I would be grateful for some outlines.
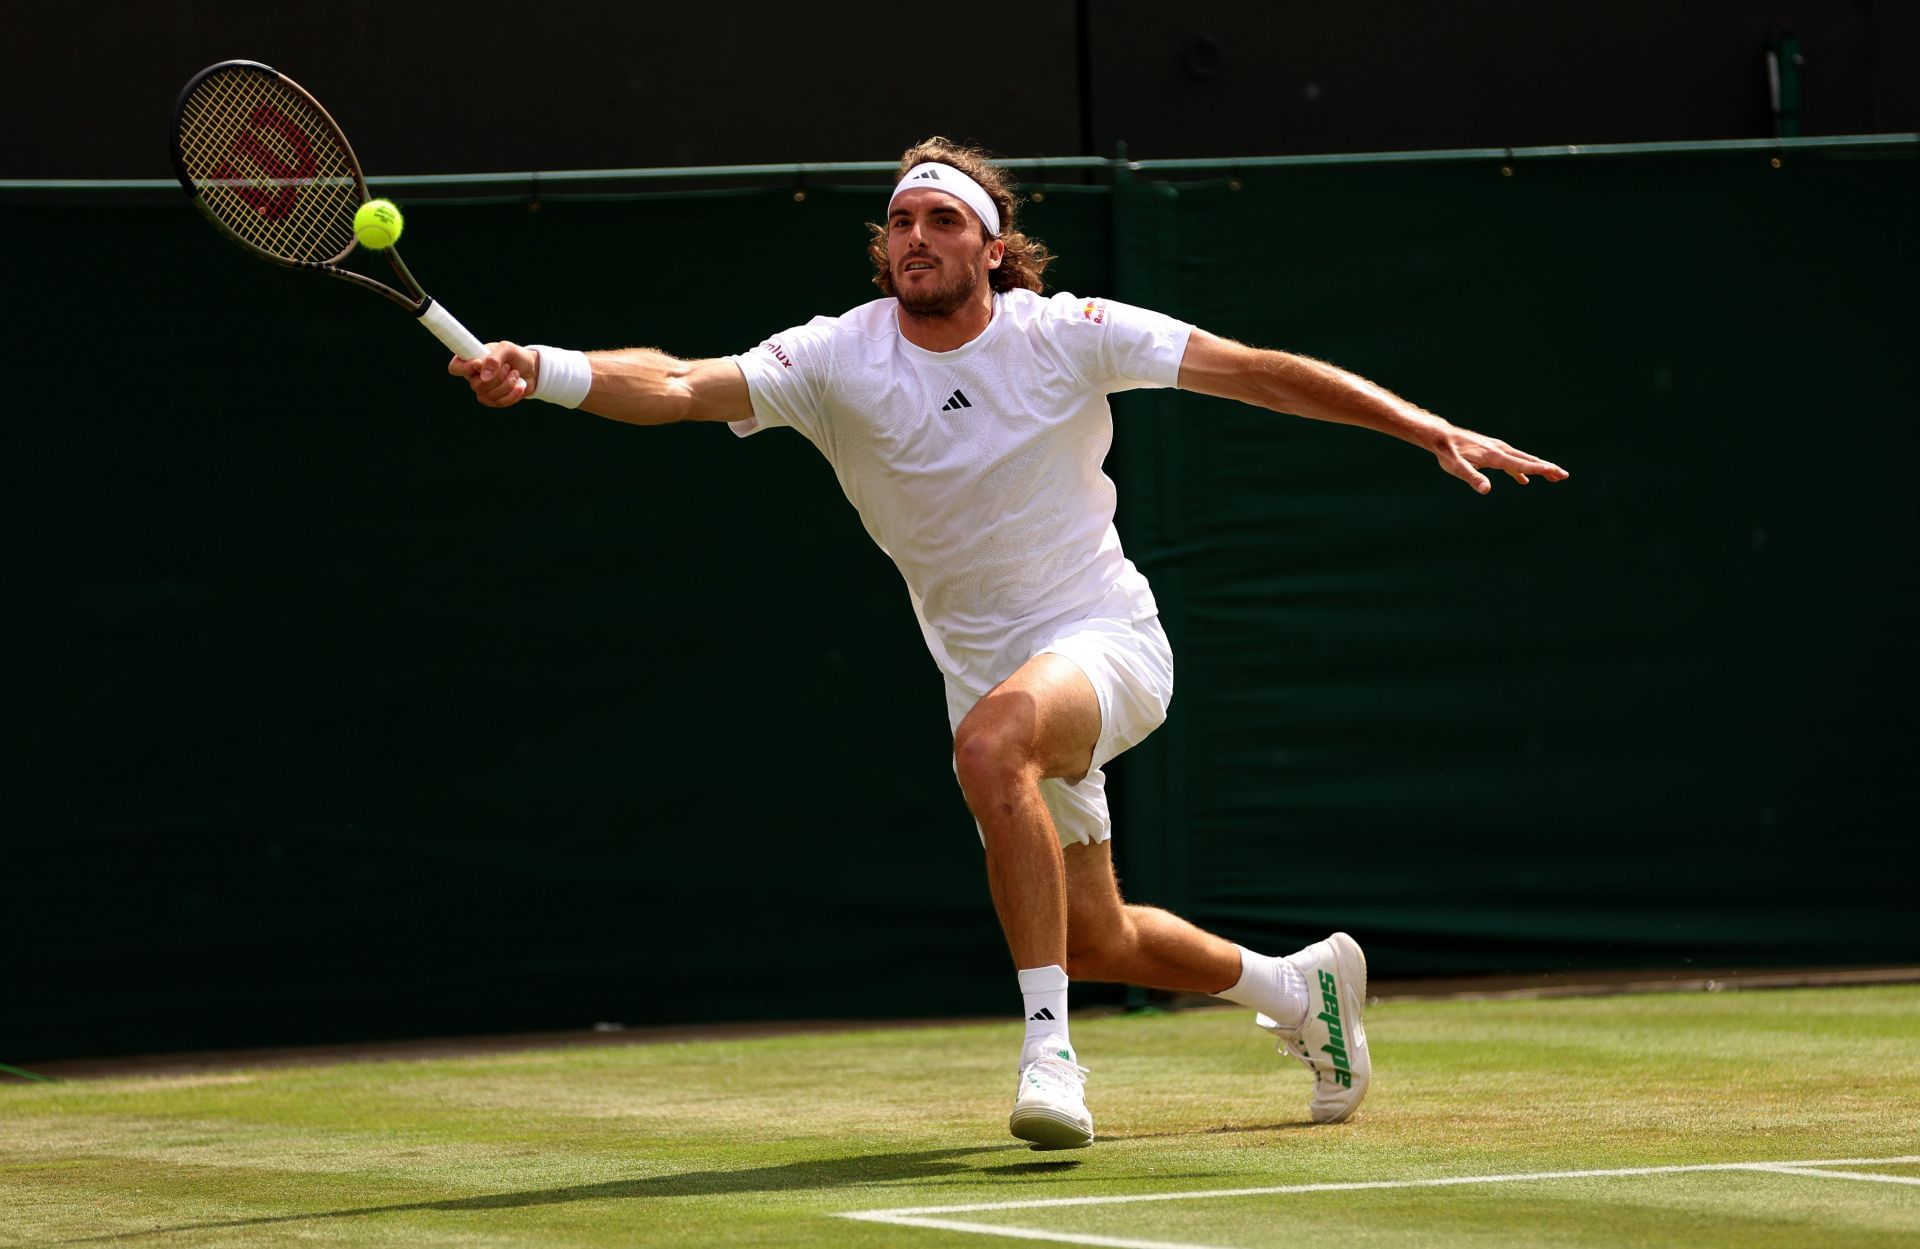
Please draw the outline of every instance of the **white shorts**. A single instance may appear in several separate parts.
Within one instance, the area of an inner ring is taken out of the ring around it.
[[[1074,785],[1059,777],[1041,781],[1042,796],[1054,820],[1061,845],[1094,844],[1111,838],[1111,820],[1104,784],[1103,765],[1144,739],[1165,720],[1173,689],[1173,662],[1169,642],[1156,616],[1136,621],[1123,618],[1097,618],[1069,623],[1029,655],[1059,654],[1075,663],[1089,679],[1097,698],[1102,723],[1088,774]],[[950,726],[953,730],[987,691],[970,689],[948,676],[946,689]]]

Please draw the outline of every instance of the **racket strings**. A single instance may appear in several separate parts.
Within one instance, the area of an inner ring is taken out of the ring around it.
[[[249,244],[287,260],[318,261],[338,259],[353,245],[352,217],[360,202],[360,187],[352,155],[332,124],[302,93],[286,88],[277,77],[259,70],[234,68],[207,76],[183,103],[177,138],[183,166],[210,213]]]

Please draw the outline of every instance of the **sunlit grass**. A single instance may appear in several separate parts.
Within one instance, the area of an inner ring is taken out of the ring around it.
[[[1378,1077],[1364,1112],[1347,1126],[1307,1127],[1308,1079],[1235,1009],[1081,1021],[1075,1028],[1101,1140],[1074,1154],[1031,1154],[1005,1135],[1018,1023],[487,1055],[445,1059],[0,1086],[0,1244],[613,1246],[689,1244],[987,1246],[984,1237],[850,1222],[828,1215],[877,1208],[1381,1179],[1717,1162],[1920,1155],[1920,987],[1890,987],[1526,1001],[1382,1004],[1368,1015]],[[1083,1208],[1005,1224],[1228,1247],[1296,1245],[1309,1221],[1347,1244],[1920,1244],[1920,1186],[1718,1173],[1346,1195]]]

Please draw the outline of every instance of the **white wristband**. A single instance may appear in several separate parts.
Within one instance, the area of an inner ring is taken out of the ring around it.
[[[528,397],[575,409],[588,395],[592,381],[592,368],[588,358],[583,352],[533,343],[530,348],[539,353],[538,389]]]

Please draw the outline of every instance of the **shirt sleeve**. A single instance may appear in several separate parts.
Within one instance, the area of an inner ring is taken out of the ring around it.
[[[742,438],[774,426],[789,425],[815,442],[831,363],[830,343],[838,318],[816,317],[805,326],[792,328],[768,338],[751,351],[730,357],[738,365],[748,385],[754,416],[728,424],[735,434]]]
[[[1064,293],[1053,296],[1048,318],[1053,324],[1055,340],[1088,385],[1106,393],[1143,388],[1175,387],[1193,325],[1154,311],[1105,298],[1086,298]]]

